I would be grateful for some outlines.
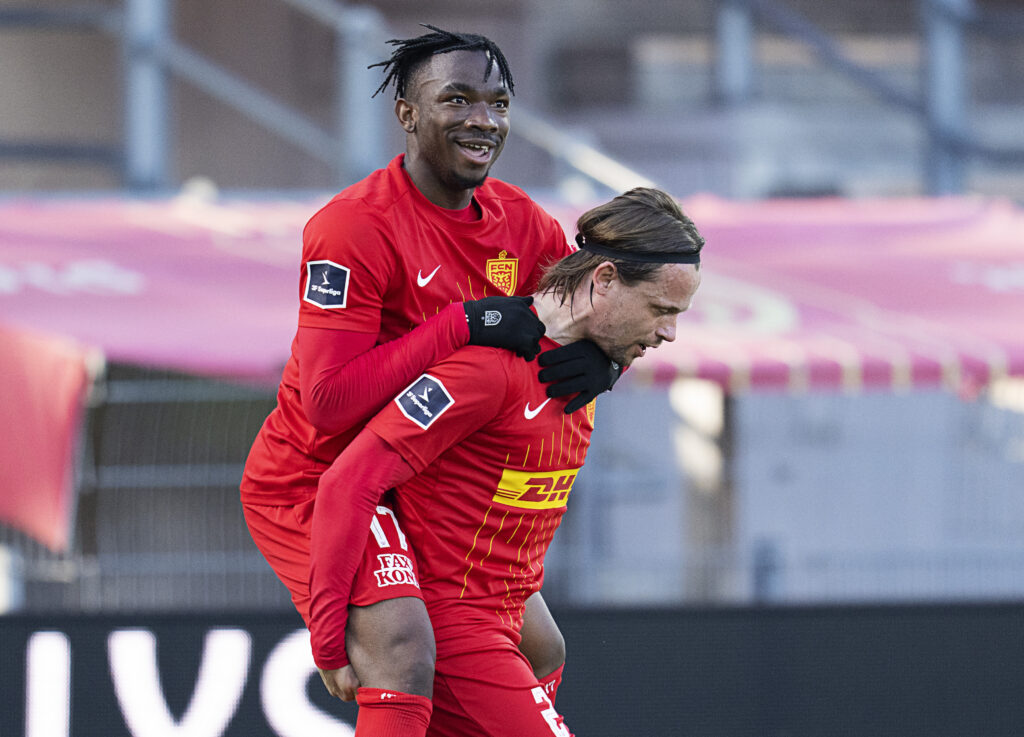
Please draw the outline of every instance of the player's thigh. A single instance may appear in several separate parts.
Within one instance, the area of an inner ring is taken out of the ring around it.
[[[418,571],[414,553],[389,505],[383,504],[377,509],[350,601],[346,646],[350,660],[363,686],[394,689],[428,696],[432,687],[435,648],[432,628],[418,584]]]
[[[309,583],[311,556],[311,534],[315,497],[295,505],[273,506],[243,503],[243,514],[255,544],[289,592],[296,608],[308,625],[311,600]],[[409,597],[421,600],[415,556],[389,504],[381,504],[372,520],[362,560],[354,581],[350,603],[359,606],[368,606],[385,600]],[[416,605],[409,604],[411,612]],[[429,642],[432,649],[432,635]]]
[[[520,632],[521,638],[519,649],[527,657],[537,678],[546,678],[564,664],[566,655],[564,638],[539,591],[527,598]]]
[[[414,597],[403,597],[383,601],[364,607],[350,606],[348,626],[346,632],[346,650],[361,686],[391,690],[431,697],[433,688],[435,653],[433,633],[428,615],[422,600]]]
[[[573,737],[542,687],[536,680],[528,664],[524,659],[505,653],[475,653],[454,659],[457,668],[447,661],[435,678],[432,719],[426,737],[478,737],[483,734],[492,737]]]

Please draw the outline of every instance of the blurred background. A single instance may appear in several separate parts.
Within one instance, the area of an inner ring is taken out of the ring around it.
[[[570,656],[560,707],[577,734],[788,735],[1024,734],[1024,651],[1024,25],[1024,3],[1014,0],[561,0],[386,0],[355,5],[329,0],[0,0],[0,594],[1,690],[10,706],[2,734],[350,734],[350,713],[325,700],[292,631],[300,624],[282,587],[251,543],[240,513],[237,485],[251,441],[269,410],[294,329],[301,228],[322,202],[403,150],[389,90],[373,99],[390,38],[420,35],[422,22],[489,35],[504,49],[516,81],[511,137],[492,174],[523,188],[572,231],[580,211],[634,185],[655,184],[678,196],[707,239],[704,284],[674,343],[643,359],[598,404],[593,446],[548,559],[544,594],[566,633]],[[213,712],[198,712],[204,674],[219,656],[247,667],[224,675]],[[132,681],[162,692],[167,713],[140,712]],[[267,682],[294,697],[268,698]]]

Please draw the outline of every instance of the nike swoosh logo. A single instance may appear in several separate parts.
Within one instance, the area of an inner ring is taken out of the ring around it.
[[[419,287],[425,287],[432,279],[437,272],[441,267],[439,264],[428,276],[424,277],[421,270],[417,273],[417,283]]]
[[[550,397],[544,401],[544,402],[534,409],[532,410],[528,401],[524,410],[524,415],[527,420],[532,420],[543,408],[550,400]]]

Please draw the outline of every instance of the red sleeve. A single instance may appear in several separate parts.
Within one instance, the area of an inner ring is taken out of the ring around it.
[[[389,403],[351,443],[320,478],[311,534],[311,603],[309,627],[315,662],[322,669],[335,669],[347,664],[344,639],[348,602],[377,503],[386,490],[404,484],[439,455],[494,418],[502,409],[510,385],[503,350],[470,346],[430,368],[410,390],[420,396],[433,393],[431,409],[435,410],[434,419],[418,418],[410,405],[402,410],[405,393]],[[509,352],[506,360],[520,361]]]
[[[302,262],[300,268],[300,305],[298,322],[300,326],[346,330],[365,333],[377,333],[380,328],[381,313],[390,281],[397,267],[394,246],[395,239],[386,222],[376,213],[358,201],[335,199],[314,215],[303,230]]]
[[[314,512],[311,539],[311,606],[309,627],[314,658],[317,666],[326,670],[341,668],[348,663],[344,638],[347,621],[347,610],[354,578],[361,560],[370,526],[379,499],[385,491],[412,478],[414,471],[388,444],[373,433],[364,431],[357,436],[320,479]]]
[[[401,338],[373,347],[377,337],[373,334],[299,326],[297,350],[303,411],[310,423],[320,431],[329,434],[339,433],[372,416],[427,367],[448,356],[468,342],[469,334],[462,303],[454,303]]]
[[[509,363],[522,363],[521,359],[502,349],[468,346],[433,366],[405,391],[368,422],[367,429],[386,439],[389,446],[395,449],[417,473],[421,472],[445,451],[461,442],[469,435],[490,422],[502,412],[510,391]],[[423,413],[415,398],[423,399],[429,396],[429,414]]]

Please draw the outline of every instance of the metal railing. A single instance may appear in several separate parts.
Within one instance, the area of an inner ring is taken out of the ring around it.
[[[59,8],[15,7],[0,9],[0,28],[76,29],[109,34],[122,43],[124,70],[124,135],[122,145],[36,140],[0,141],[0,157],[42,160],[75,160],[118,168],[129,189],[154,190],[169,186],[170,136],[166,126],[171,116],[169,86],[172,75],[206,92],[329,166],[338,184],[359,179],[383,161],[384,107],[365,104],[374,87],[364,68],[375,60],[386,32],[383,20],[374,9],[317,0],[280,0],[334,31],[336,52],[333,124],[327,129],[175,39],[170,27],[174,0],[125,0],[121,8],[85,4]],[[718,12],[715,59],[716,95],[726,103],[739,104],[752,95],[755,65],[752,51],[757,23],[803,43],[827,66],[857,83],[894,108],[907,111],[919,119],[930,141],[926,179],[931,194],[962,193],[967,162],[973,157],[1000,167],[1024,164],[1024,148],[997,147],[981,141],[969,131],[964,47],[967,33],[1003,38],[1024,36],[1024,13],[979,9],[972,0],[919,0],[924,57],[921,90],[917,95],[896,86],[883,74],[851,59],[833,38],[779,0],[721,0]],[[517,133],[568,169],[615,192],[651,181],[575,138],[563,134],[539,117],[517,106]]]
[[[54,160],[83,160],[120,169],[125,186],[133,190],[160,190],[170,186],[171,135],[167,125],[172,116],[170,86],[173,75],[241,113],[273,133],[331,167],[336,184],[350,183],[363,177],[384,162],[385,106],[367,104],[376,87],[365,67],[377,61],[387,28],[381,15],[372,8],[341,5],[325,0],[279,0],[333,31],[335,38],[335,77],[333,125],[329,130],[176,39],[172,30],[174,0],[125,0],[122,8],[83,5],[64,8],[11,8],[0,10],[0,27],[73,29],[110,34],[122,43],[124,74],[124,132],[122,146],[43,141],[0,142],[0,157]],[[615,161],[592,146],[561,133],[539,117],[517,106],[517,132],[571,171],[616,192],[652,182]]]
[[[274,133],[332,167],[337,182],[354,181],[366,175],[380,163],[383,147],[380,108],[364,104],[374,89],[363,71],[375,58],[383,23],[376,11],[369,8],[335,5],[315,0],[284,0],[287,4],[330,26],[336,37],[334,130],[325,130],[305,116],[174,39],[169,23],[173,0],[126,0],[123,33],[125,52],[125,177],[129,187],[147,189],[165,187],[168,179],[169,139],[165,126],[169,116],[169,71],[247,116]]]
[[[740,104],[752,97],[754,74],[753,42],[758,21],[777,32],[801,42],[823,63],[868,90],[885,103],[913,114],[920,120],[929,138],[929,152],[925,177],[927,189],[933,195],[963,193],[968,159],[975,157],[996,165],[1011,166],[1024,164],[1024,148],[1003,148],[985,144],[972,135],[968,125],[965,40],[968,33],[1007,37],[1024,37],[1024,14],[1013,11],[979,10],[972,0],[919,0],[924,57],[921,92],[915,95],[896,87],[883,75],[851,59],[827,33],[779,0],[722,0],[717,17],[716,82],[718,97],[727,104]]]

